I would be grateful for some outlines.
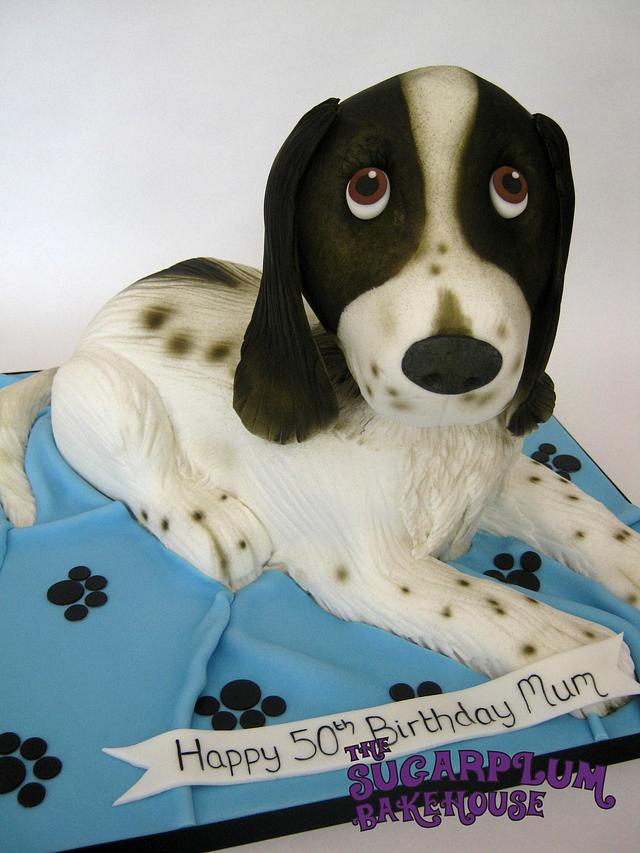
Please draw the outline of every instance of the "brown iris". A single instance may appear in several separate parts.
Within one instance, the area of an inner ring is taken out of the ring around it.
[[[492,184],[497,194],[505,201],[513,204],[517,204],[523,201],[526,197],[528,193],[528,188],[527,183],[523,175],[516,169],[510,166],[502,166],[494,171],[492,178]]]

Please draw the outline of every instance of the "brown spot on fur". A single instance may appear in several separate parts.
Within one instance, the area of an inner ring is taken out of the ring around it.
[[[392,400],[391,405],[393,409],[400,411],[407,411],[411,409],[411,406],[407,403],[397,400]]]
[[[467,392],[462,398],[463,403],[474,403],[479,406],[485,405],[493,400],[496,396],[494,392],[486,392],[482,393],[474,392]]]
[[[530,656],[536,653],[536,648],[529,644],[527,644],[522,647],[522,653],[527,656]]]
[[[496,607],[494,610],[494,612],[498,615],[505,615],[506,611],[502,608],[500,607]]]
[[[403,586],[399,588],[403,594],[409,594],[411,589],[405,586]]]
[[[206,352],[206,358],[211,361],[219,361],[229,355],[231,349],[229,344],[225,343],[217,343],[211,345]]]
[[[189,352],[193,346],[193,341],[186,332],[180,332],[169,338],[167,342],[167,349],[171,354],[181,356]]]
[[[479,393],[477,394],[476,401],[479,405],[483,405],[491,401],[496,396],[495,392],[491,392],[487,391],[488,392]]]
[[[399,392],[394,388],[390,387],[386,389],[386,390],[389,395],[393,397],[397,397]]]
[[[596,634],[590,630],[585,630],[583,635],[589,639],[595,639]]]
[[[442,271],[442,269],[441,265],[437,264],[432,264],[429,270],[430,274],[435,276],[439,275]]]
[[[155,330],[161,328],[169,317],[173,310],[167,306],[153,306],[142,311],[142,322],[145,327],[150,330]]]
[[[494,598],[488,598],[486,599],[489,604],[493,606],[499,606],[500,602]]]
[[[385,335],[390,336],[394,333],[396,325],[394,315],[390,312],[385,312],[383,316],[380,318],[381,326],[381,330]]]
[[[585,534],[586,535],[583,531],[576,531],[574,535],[575,535],[575,538],[581,539],[585,538]]]
[[[541,481],[541,478],[536,476],[531,476],[530,478],[529,476],[529,481],[533,483],[536,483]]]
[[[205,516],[203,512],[200,510],[196,510],[192,512],[192,516],[191,516],[194,521],[199,522],[203,520]]]
[[[500,323],[497,328],[496,332],[497,336],[501,339],[505,339],[507,336],[507,328],[505,323]]]
[[[225,493],[223,493],[220,497],[221,500],[226,500],[228,499],[228,495]]]
[[[615,539],[620,542],[624,541],[629,538],[631,534],[628,530],[624,529],[623,529],[616,533],[615,535]]]
[[[344,582],[348,579],[349,575],[347,569],[343,566],[339,566],[336,570],[335,575],[336,579],[340,582]]]
[[[238,544],[238,547],[242,550],[246,549],[247,545],[246,541],[244,540],[240,540]]]
[[[580,500],[579,496],[572,494],[570,494],[566,497],[570,500],[574,501],[578,501]]]
[[[638,596],[635,594],[630,594],[626,599],[627,603],[631,604],[632,605],[636,605],[638,602]]]
[[[169,520],[165,517],[164,517],[161,522],[161,529],[166,532],[169,528]]]
[[[470,581],[464,578],[457,580],[457,584],[462,587],[467,587],[471,586],[471,585]]]
[[[436,316],[434,322],[434,335],[461,335],[472,336],[472,326],[470,318],[464,314],[457,296],[453,291],[444,288],[439,291],[438,298],[438,306]]]
[[[372,396],[373,393],[371,387],[367,384],[365,384],[365,389],[368,396]]]
[[[141,516],[142,518],[145,522],[148,521],[148,514],[146,510],[142,509],[141,512]]]
[[[372,374],[375,378],[379,376],[379,369],[376,363],[372,361],[371,366],[371,370]]]
[[[517,374],[521,370],[522,364],[522,356],[519,356],[515,361],[512,368],[512,374]]]
[[[448,247],[446,243],[442,242],[439,242],[437,246],[437,250],[440,254],[444,254],[448,251]]]
[[[452,616],[452,612],[450,607],[446,607],[442,610],[441,614],[443,617],[448,618]]]

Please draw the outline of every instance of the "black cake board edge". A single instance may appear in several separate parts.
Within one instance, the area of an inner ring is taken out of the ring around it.
[[[355,813],[353,800],[347,796],[260,813],[224,821],[180,829],[162,833],[66,850],[56,853],[78,853],[85,851],[92,853],[204,853],[338,825],[351,823]],[[544,769],[551,758],[563,759],[567,761],[585,761],[592,765],[608,766],[640,758],[640,732],[622,737],[534,756],[532,763],[533,771]],[[519,771],[511,770],[500,775],[499,781],[493,783],[449,780],[425,783],[410,791],[438,791],[443,790],[486,791],[514,787],[520,782]],[[394,796],[409,793],[409,789],[400,786],[394,789]]]

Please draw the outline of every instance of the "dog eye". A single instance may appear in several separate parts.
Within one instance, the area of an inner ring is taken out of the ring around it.
[[[349,209],[357,218],[365,220],[372,219],[381,214],[388,204],[390,193],[390,182],[386,173],[382,169],[367,167],[358,170],[348,182],[346,190],[346,198]]]
[[[500,216],[507,219],[515,218],[525,210],[528,200],[528,187],[525,177],[516,169],[509,166],[502,166],[494,171],[491,177],[489,186],[490,198],[495,209]]]

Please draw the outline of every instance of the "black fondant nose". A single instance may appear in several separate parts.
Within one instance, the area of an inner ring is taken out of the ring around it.
[[[502,364],[502,355],[489,343],[471,337],[460,335],[437,335],[415,342],[405,353],[402,363],[402,370],[409,379],[421,387],[438,394],[459,394],[471,391],[488,384],[498,373]]]

